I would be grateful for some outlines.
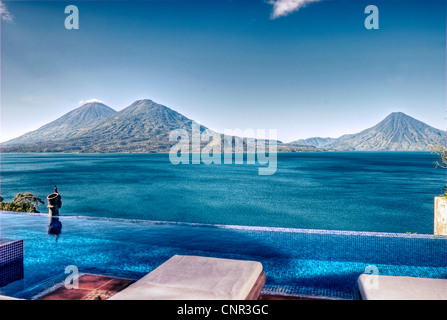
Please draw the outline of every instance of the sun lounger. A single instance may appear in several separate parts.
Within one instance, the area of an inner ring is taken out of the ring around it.
[[[0,300],[23,300],[21,299],[20,299],[8,296],[0,295]]]
[[[361,299],[366,300],[447,300],[447,279],[438,279],[396,276],[376,276],[375,280],[372,279],[373,275],[363,274],[359,277],[357,282]],[[375,281],[377,282],[374,285],[370,285]]]
[[[187,256],[175,255],[151,272],[122,291],[113,296],[108,300],[231,300],[258,299],[262,288],[265,283],[265,273],[261,263],[253,261],[234,260],[196,256]]]

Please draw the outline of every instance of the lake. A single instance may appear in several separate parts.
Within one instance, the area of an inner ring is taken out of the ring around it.
[[[167,154],[1,154],[1,193],[7,202],[18,192],[30,192],[44,199],[57,184],[63,203],[61,215],[67,215],[211,224],[338,230],[433,234],[433,197],[442,193],[446,178],[445,170],[435,167],[436,156],[427,152],[311,152],[307,153],[278,153],[277,173],[270,176],[258,175],[258,165],[237,164],[207,165],[172,165]],[[40,212],[47,212],[46,204],[39,207]]]

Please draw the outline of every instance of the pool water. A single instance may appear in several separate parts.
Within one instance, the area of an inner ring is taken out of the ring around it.
[[[380,275],[410,276],[447,279],[447,237],[443,236],[339,231],[230,226],[85,217],[73,216],[61,216],[62,232],[58,237],[47,234],[48,216],[41,214],[17,214],[2,212],[0,216],[0,237],[24,239],[24,278],[0,288],[0,294],[30,299],[36,298],[45,289],[68,276],[64,273],[67,266],[76,266],[81,273],[92,273],[139,279],[175,254],[204,256],[261,261],[268,276],[263,293],[287,294],[345,299],[355,298],[355,283],[357,278],[369,266],[376,266]]]

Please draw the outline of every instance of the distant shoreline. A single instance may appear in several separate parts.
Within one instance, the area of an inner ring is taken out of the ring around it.
[[[286,151],[276,152],[276,154],[282,154],[305,153],[367,153],[365,152],[378,153],[382,152],[386,153],[390,153],[394,152],[399,153],[433,153],[429,150],[314,150],[310,151]],[[1,151],[0,149],[0,155],[3,154],[169,154],[169,152],[62,152],[64,151],[59,152],[55,151],[47,152],[17,152]],[[256,152],[252,152],[248,153],[243,151],[243,154],[256,154]],[[189,154],[201,154],[196,152],[192,152]],[[239,153],[231,152],[234,154],[241,154]]]

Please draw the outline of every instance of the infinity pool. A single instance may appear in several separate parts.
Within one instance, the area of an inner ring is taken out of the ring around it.
[[[24,239],[24,278],[0,288],[0,294],[30,299],[38,297],[41,292],[67,276],[64,272],[67,266],[76,266],[80,272],[102,274],[137,279],[148,273],[175,254],[207,256],[261,261],[267,274],[267,281],[263,293],[287,294],[345,299],[355,298],[355,283],[357,278],[369,266],[376,266],[380,275],[396,275],[447,279],[447,237],[443,236],[315,230],[209,225],[67,216],[60,217],[63,225],[62,233],[58,237],[47,234],[48,216],[43,214],[17,214],[0,212],[0,238]]]

